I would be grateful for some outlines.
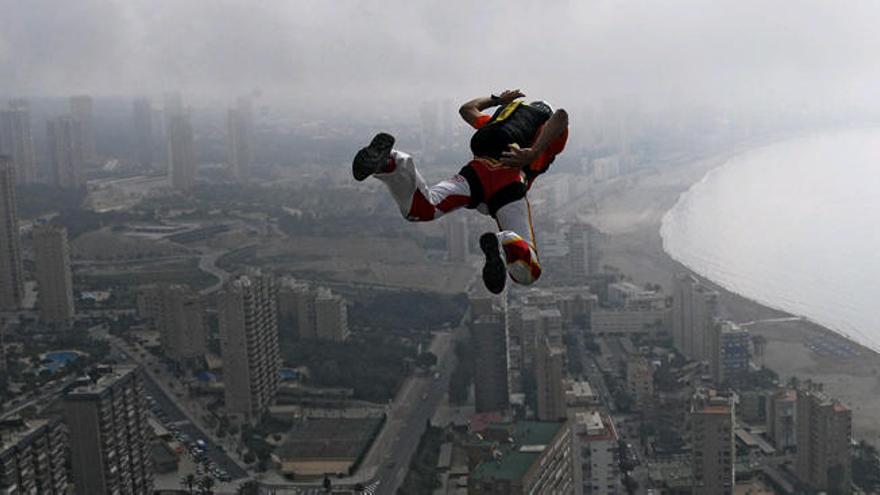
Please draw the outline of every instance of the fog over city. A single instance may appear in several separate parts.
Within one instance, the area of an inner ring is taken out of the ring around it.
[[[510,85],[560,101],[630,98],[647,105],[693,103],[743,109],[772,105],[878,105],[875,82],[880,73],[880,33],[876,28],[880,5],[871,1],[785,1],[736,0],[709,2],[695,0],[610,2],[606,1],[523,2],[297,1],[236,2],[89,0],[72,2],[3,0],[0,22],[0,92],[12,94],[72,94],[118,95],[182,91],[196,99],[232,95],[259,88],[271,99],[288,100],[330,110],[351,104],[410,105],[428,96],[460,97]]]
[[[683,494],[848,495],[880,493],[880,193],[880,0],[0,0],[0,493],[306,495],[640,495]]]

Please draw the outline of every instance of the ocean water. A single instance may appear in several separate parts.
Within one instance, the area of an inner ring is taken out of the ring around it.
[[[875,350],[880,352],[880,128],[831,132],[802,137],[755,149],[734,158],[712,171],[680,197],[677,203],[664,217],[661,230],[665,250],[674,258],[701,275],[736,293],[770,306],[810,319]]]

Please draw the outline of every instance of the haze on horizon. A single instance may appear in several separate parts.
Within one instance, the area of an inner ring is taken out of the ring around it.
[[[423,3],[399,0],[362,2],[313,0],[249,2],[232,1],[81,0],[74,2],[0,0],[0,96],[64,96],[77,93],[124,96],[180,91],[195,103],[259,90],[268,100],[289,102],[321,110],[352,109],[370,111],[396,104],[408,109],[427,98],[460,99],[510,86],[523,88],[528,94],[571,105],[573,101],[629,101],[647,107],[699,105],[747,111],[770,107],[877,108],[876,83],[880,78],[880,32],[876,28],[880,4],[866,0],[775,2],[751,0],[647,2],[639,1],[488,2],[451,1]]]

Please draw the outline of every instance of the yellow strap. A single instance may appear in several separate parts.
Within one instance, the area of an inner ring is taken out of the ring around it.
[[[514,101],[507,105],[503,109],[499,114],[497,118],[492,120],[492,122],[498,122],[504,120],[512,114],[515,109],[523,102],[521,101]]]

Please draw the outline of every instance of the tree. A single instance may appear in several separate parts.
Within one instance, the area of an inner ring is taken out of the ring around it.
[[[193,490],[196,485],[198,481],[196,475],[192,473],[189,473],[181,479],[181,485],[187,489],[187,492],[191,494],[194,493]]]
[[[237,495],[259,495],[259,483],[254,480],[249,480],[238,486]]]
[[[205,476],[200,479],[199,484],[201,491],[200,493],[203,495],[213,495],[213,488],[215,484],[215,480],[209,476]]]
[[[852,471],[853,482],[858,486],[866,493],[880,493],[880,460],[877,449],[863,440],[857,444],[853,450]]]
[[[425,368],[429,368],[437,364],[438,360],[437,356],[433,352],[427,351],[429,352],[424,352],[418,355],[416,359],[416,364],[421,367]]]

